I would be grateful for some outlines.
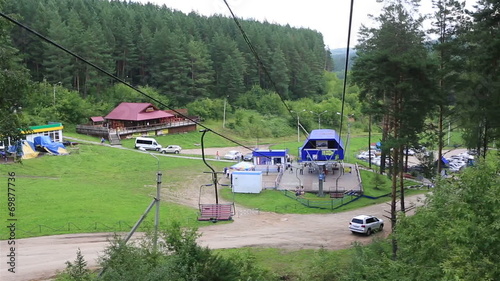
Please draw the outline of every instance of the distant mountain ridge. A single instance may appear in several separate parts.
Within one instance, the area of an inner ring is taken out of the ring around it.
[[[347,48],[339,48],[335,49],[330,50],[334,65],[333,66],[333,72],[337,73],[339,78],[343,79],[344,76],[345,62]],[[348,71],[350,70],[353,64],[355,58],[357,57],[355,49],[351,48],[349,52],[350,58],[350,60],[348,66]]]

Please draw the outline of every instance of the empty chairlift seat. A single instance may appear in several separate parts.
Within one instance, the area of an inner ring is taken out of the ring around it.
[[[234,203],[227,203],[225,204],[200,204],[200,215],[198,218],[199,221],[216,221],[231,220],[234,213]]]

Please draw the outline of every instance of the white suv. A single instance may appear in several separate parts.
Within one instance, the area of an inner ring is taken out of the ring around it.
[[[180,146],[176,145],[168,145],[168,146],[161,149],[160,152],[164,154],[168,153],[172,153],[179,154],[182,149]]]
[[[354,233],[362,233],[367,235],[371,235],[373,232],[378,231],[382,231],[384,224],[382,219],[378,219],[377,217],[373,216],[364,215],[360,215],[355,217],[354,217],[349,224],[349,230]]]
[[[225,154],[223,158],[225,159],[232,160],[239,160],[243,157],[242,156],[241,152],[237,151],[233,151],[235,150],[231,151],[230,151],[226,154]]]

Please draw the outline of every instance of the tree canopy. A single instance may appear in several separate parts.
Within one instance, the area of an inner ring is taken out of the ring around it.
[[[332,64],[320,33],[307,29],[261,23],[253,20],[240,20],[241,25],[257,51],[262,63],[258,63],[232,19],[220,16],[204,17],[193,12],[187,15],[163,6],[120,1],[88,0],[28,0],[24,1],[6,0],[5,11],[11,14],[17,14],[21,22],[45,36],[133,85],[151,86],[159,90],[160,94],[166,96],[173,106],[180,106],[199,98],[222,98],[228,96],[233,101],[241,94],[257,85],[264,89],[272,89],[287,98],[294,99],[306,96],[324,94],[323,71]],[[102,89],[108,87],[114,82],[91,67],[16,27],[11,33],[15,45],[23,54],[23,61],[36,81],[46,81],[54,84],[60,82],[67,88],[78,91],[84,98],[88,95],[99,96]]]

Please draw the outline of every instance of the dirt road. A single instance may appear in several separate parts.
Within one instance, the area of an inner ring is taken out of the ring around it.
[[[340,249],[349,247],[355,241],[367,243],[374,237],[389,234],[390,224],[384,217],[389,206],[385,203],[371,206],[358,210],[334,214],[324,214],[302,215],[288,214],[284,215],[246,210],[249,212],[239,212],[238,216],[234,217],[234,222],[230,224],[214,224],[200,229],[201,236],[199,240],[199,244],[213,249],[222,248],[257,247],[268,247],[290,249]],[[65,269],[65,261],[74,261],[77,249],[81,250],[89,266],[96,266],[98,257],[106,246],[112,234],[106,233],[93,233],[87,234],[60,235],[22,239],[16,240],[16,273],[8,273],[7,257],[3,254],[7,248],[6,241],[1,241],[2,255],[0,265],[0,280],[47,280],[54,276],[56,272]],[[385,219],[387,225],[382,233],[378,233],[371,237],[351,234],[347,227],[350,218],[359,214],[372,214]],[[421,204],[424,197],[424,195],[408,197],[408,203]]]

